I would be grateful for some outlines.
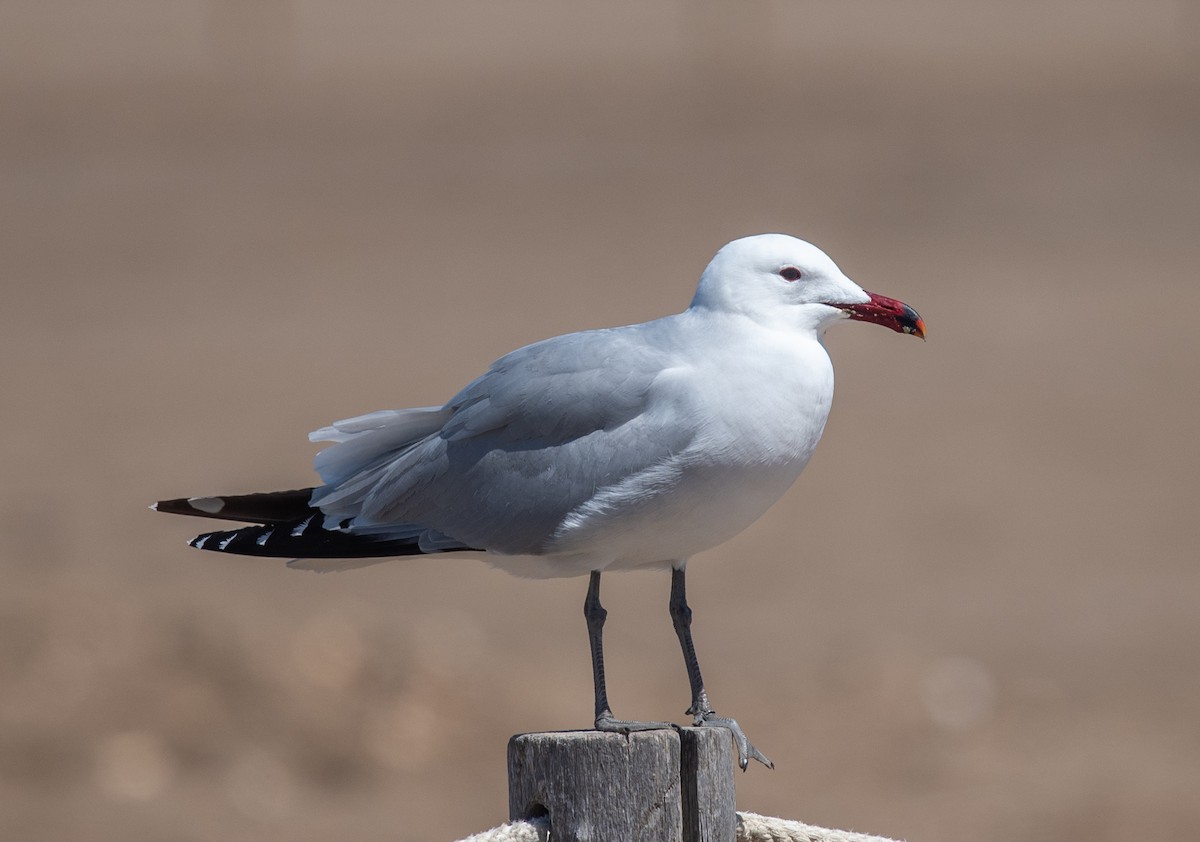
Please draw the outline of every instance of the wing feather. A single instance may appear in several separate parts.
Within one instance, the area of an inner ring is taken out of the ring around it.
[[[672,356],[668,320],[661,320],[654,331],[643,325],[573,334],[530,345],[503,357],[443,407],[379,412],[338,423],[315,434],[313,439],[336,442],[317,456],[317,466],[326,484],[314,492],[313,503],[332,516],[352,519],[348,532],[418,534],[423,545],[439,547],[456,544],[515,554],[540,554],[569,514],[601,490],[655,467],[686,446],[692,432],[665,413],[654,386]]]

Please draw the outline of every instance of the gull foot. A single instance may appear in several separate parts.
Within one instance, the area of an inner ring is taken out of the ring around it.
[[[649,722],[622,720],[614,718],[611,713],[606,713],[596,718],[594,728],[598,731],[621,733],[628,733],[638,731],[644,731],[673,729],[677,727],[674,723],[666,722]]]
[[[738,763],[742,771],[746,771],[750,759],[756,760],[772,770],[775,765],[749,741],[739,724],[734,719],[718,716],[712,709],[701,712],[689,708],[688,713],[694,715],[694,725],[698,727],[713,727],[724,728],[730,732],[737,748],[738,754]]]

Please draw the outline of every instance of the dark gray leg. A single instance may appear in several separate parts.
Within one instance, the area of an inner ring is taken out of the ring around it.
[[[686,712],[694,717],[694,725],[725,728],[730,731],[737,747],[740,767],[745,771],[751,758],[757,760],[770,768],[774,768],[773,763],[751,744],[736,721],[730,718],[720,717],[712,709],[705,690],[690,630],[692,612],[686,601],[685,570],[673,568],[669,609],[683,654],[691,688],[692,704]]]
[[[593,668],[595,699],[595,730],[621,732],[668,729],[674,727],[672,723],[662,722],[643,722],[620,720],[613,717],[607,697],[603,654],[602,631],[608,613],[600,603],[599,593],[600,581],[600,571],[592,571],[584,607],[585,618],[587,623]]]

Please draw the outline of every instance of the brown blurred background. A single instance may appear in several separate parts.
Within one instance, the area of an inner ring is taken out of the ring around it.
[[[1184,839],[1200,837],[1200,567],[1197,563],[1200,166],[1200,8],[1167,0],[732,2],[201,2],[8,0],[0,10],[0,388],[3,424],[0,518],[0,838],[16,840],[451,840],[505,820],[505,741],[518,731],[587,727],[592,707],[580,580],[524,583],[465,560],[410,560],[332,577],[290,572],[279,563],[198,554],[183,545],[203,525],[146,511],[157,497],[294,487],[312,481],[306,431],[362,411],[441,402],[501,352],[555,333],[647,319],[684,308],[711,252],[732,237],[775,229],[811,238],[866,287],[918,306],[931,328],[927,344],[856,324],[830,335],[840,389],[825,440],[800,484],[759,524],[691,565],[698,646],[717,709],[736,715],[778,767],[737,776],[741,809],[920,840]],[[606,584],[612,697],[619,715],[684,720],[688,686],[666,609],[667,576],[631,573]]]

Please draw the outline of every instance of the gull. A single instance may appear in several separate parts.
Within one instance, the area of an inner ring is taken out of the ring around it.
[[[862,290],[818,247],[784,234],[763,234],[734,240],[720,249],[703,272],[689,307],[681,313],[634,325],[572,333],[540,341],[505,355],[443,406],[378,411],[334,423],[309,435],[313,442],[332,442],[314,458],[321,485],[291,491],[165,500],[152,509],[252,524],[238,529],[202,534],[189,543],[202,550],[291,559],[289,567],[319,571],[346,570],[414,554],[451,553],[477,557],[522,578],[589,576],[584,607],[593,671],[596,730],[622,732],[675,727],[670,723],[617,719],[606,692],[602,634],[607,614],[599,598],[603,572],[640,569],[670,569],[669,611],[689,676],[693,724],[729,730],[743,771],[751,758],[773,767],[733,719],[717,715],[709,701],[694,647],[684,581],[688,558],[734,537],[764,513],[797,479],[821,437],[831,405],[835,376],[822,339],[828,327],[846,320],[869,322],[924,339],[925,325],[914,309],[899,301]]]

